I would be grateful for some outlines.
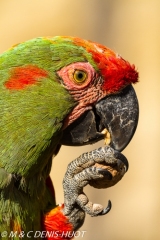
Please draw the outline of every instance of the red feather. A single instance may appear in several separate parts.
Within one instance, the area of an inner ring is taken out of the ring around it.
[[[70,222],[69,224],[68,218],[63,214],[62,210],[64,206],[63,204],[62,206],[58,206],[53,209],[49,212],[43,216],[42,221],[42,227],[45,232],[46,240],[65,240],[74,238],[72,236],[72,234],[73,228],[71,224]],[[55,198],[55,194],[53,184],[51,179],[50,176],[46,179],[46,184],[48,188],[49,188],[54,198]]]
[[[61,206],[57,206],[57,207],[53,209],[43,217],[42,222],[43,220],[43,229],[46,233],[47,237],[46,236],[46,240],[63,240],[72,239],[73,237],[73,233],[72,235],[73,228],[71,224],[70,222],[69,224],[68,218],[63,214],[62,210],[64,206],[60,207]]]
[[[37,84],[35,83],[41,78],[47,77],[47,73],[45,70],[41,69],[36,66],[28,65],[30,66],[18,67],[17,67],[11,70],[11,76],[5,84],[5,87],[9,89],[18,90],[24,89],[25,88],[29,85]]]
[[[118,55],[108,48],[103,46],[103,45],[95,43],[96,42],[87,41],[77,38],[73,38],[72,40],[74,41],[76,45],[83,46],[90,53],[91,53],[94,60],[98,67],[98,69],[100,73],[103,77],[104,81],[103,85],[103,89],[107,91],[109,93],[116,93],[120,91],[126,86],[130,84],[135,83],[138,81],[138,73],[135,69],[135,66],[130,64]]]

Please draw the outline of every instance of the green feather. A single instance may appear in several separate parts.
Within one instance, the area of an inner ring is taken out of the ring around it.
[[[62,129],[64,120],[76,104],[68,91],[64,88],[57,74],[58,70],[67,65],[74,62],[84,62],[89,61],[95,69],[97,68],[90,54],[82,47],[76,46],[69,38],[64,39],[59,37],[53,38],[38,38],[19,44],[0,55],[0,149],[0,232],[6,230],[12,230],[12,222],[16,221],[25,231],[39,230],[41,222],[40,218],[42,213],[47,211],[48,207],[55,207],[55,201],[47,189],[45,182],[49,174],[51,167],[52,157],[55,153],[62,134]],[[14,69],[20,67],[31,66],[35,66],[46,71],[49,76],[38,80],[38,82],[23,89],[15,90],[6,88],[5,84],[11,76]]]

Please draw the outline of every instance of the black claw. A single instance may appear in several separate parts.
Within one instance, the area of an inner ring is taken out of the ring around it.
[[[98,172],[106,177],[107,177],[108,180],[112,180],[112,175],[109,171],[105,169],[97,168]]]
[[[112,205],[110,200],[109,199],[107,207],[104,209],[98,214],[99,216],[107,214],[111,209]]]
[[[127,158],[121,153],[120,152],[115,150],[115,154],[114,154],[117,159],[118,159],[117,163],[119,164],[117,165],[121,164],[122,161],[126,167],[126,173],[128,171],[129,165]]]

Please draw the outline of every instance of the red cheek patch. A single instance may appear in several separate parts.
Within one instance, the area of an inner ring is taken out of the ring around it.
[[[47,77],[48,74],[47,73],[45,70],[41,69],[36,66],[28,65],[30,66],[18,67],[17,67],[11,70],[11,75],[7,82],[5,82],[5,87],[8,89],[19,90],[24,89],[28,86],[30,85],[34,85],[38,82],[39,78],[42,78]]]

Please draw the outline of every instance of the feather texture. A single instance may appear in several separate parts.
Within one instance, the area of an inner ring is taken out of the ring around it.
[[[64,129],[94,105],[98,101],[110,93],[115,93],[121,91],[126,85],[136,82],[138,76],[134,66],[130,65],[111,50],[93,42],[71,37],[57,37],[51,38],[36,38],[17,45],[0,55],[0,162],[0,231],[9,231],[14,230],[19,232],[24,231],[37,231],[42,229],[42,217],[47,225],[56,230],[72,230],[72,226],[67,222],[67,218],[63,214],[60,207],[56,207],[54,192],[53,187],[49,180],[49,175],[52,163],[52,157],[58,153],[60,141]],[[80,71],[80,75],[76,75],[74,71]],[[79,77],[78,81],[75,81],[75,76]],[[17,235],[14,240],[20,239]]]

